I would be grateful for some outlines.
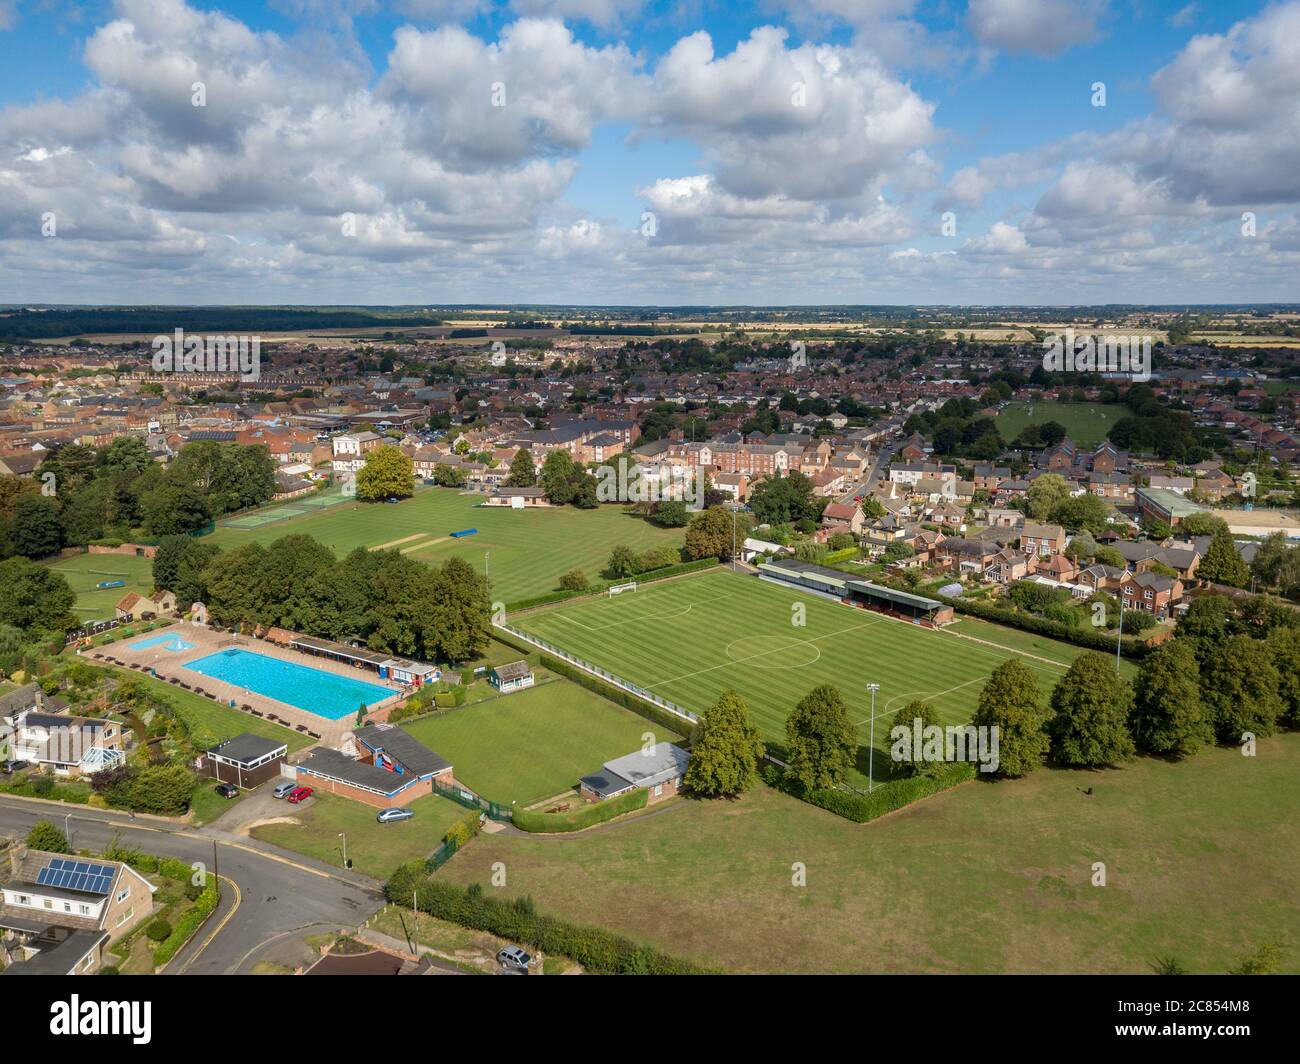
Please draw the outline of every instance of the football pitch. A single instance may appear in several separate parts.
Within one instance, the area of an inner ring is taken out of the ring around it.
[[[206,541],[228,549],[251,543],[267,544],[290,534],[309,534],[332,549],[339,558],[359,546],[371,549],[393,549],[419,561],[438,565],[453,556],[464,558],[480,572],[488,570],[493,598],[507,602],[553,591],[562,575],[576,568],[596,582],[614,547],[622,543],[639,552],[663,544],[682,545],[683,530],[660,528],[616,505],[606,505],[590,510],[564,507],[517,510],[482,506],[483,495],[463,494],[448,488],[419,488],[414,496],[394,504],[349,501],[300,513],[302,500],[295,500],[276,511],[222,524]],[[477,534],[453,540],[451,531],[476,528]]]
[[[508,618],[510,624],[698,714],[728,688],[736,690],[746,701],[763,738],[778,747],[785,739],[785,719],[799,700],[815,685],[828,682],[841,690],[863,742],[858,769],[865,774],[872,703],[865,685],[877,682],[875,741],[887,758],[875,758],[877,777],[887,775],[888,730],[895,712],[914,699],[929,701],[944,724],[963,724],[971,718],[982,686],[997,665],[1014,656],[1035,671],[1045,696],[1082,649],[1047,639],[991,639],[1010,630],[964,619],[943,632],[917,626],[745,574],[714,572],[647,586],[632,592]]]

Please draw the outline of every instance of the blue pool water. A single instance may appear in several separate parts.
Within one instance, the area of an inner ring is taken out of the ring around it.
[[[361,704],[371,705],[393,694],[390,688],[241,649],[230,648],[185,664],[184,668],[248,690],[331,720],[338,720],[357,713]]]
[[[182,651],[192,649],[197,645],[185,641],[174,635],[164,633],[129,645],[131,649],[142,650],[160,646],[167,651]]]

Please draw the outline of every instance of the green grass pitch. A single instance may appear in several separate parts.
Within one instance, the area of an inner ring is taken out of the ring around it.
[[[50,568],[64,576],[71,588],[77,595],[74,611],[79,620],[86,622],[113,618],[115,605],[130,591],[145,595],[153,591],[152,559],[129,555],[102,554],[86,554],[73,556],[51,563]],[[97,582],[125,579],[125,586],[111,589],[96,589]]]
[[[1009,630],[963,619],[944,632],[920,627],[747,575],[716,571],[642,588],[634,592],[521,615],[508,623],[690,710],[700,712],[729,687],[743,696],[764,739],[777,745],[784,741],[785,719],[796,703],[816,684],[831,683],[842,691],[863,742],[857,769],[866,773],[870,710],[869,681],[880,684],[876,705],[876,749],[887,752],[892,715],[914,698],[929,701],[945,724],[968,722],[984,682],[996,666],[1014,655],[1036,672],[1046,696],[1081,648],[1015,633],[1012,639],[991,638]],[[878,778],[888,773],[887,758],[874,761]]]
[[[654,733],[656,741],[676,741],[677,735],[577,685],[561,679],[553,679],[519,692],[498,696],[459,710],[437,713],[405,725],[408,731],[453,764],[456,778],[485,797],[503,804],[528,804],[550,798],[576,786],[580,776],[599,769],[604,762],[641,749],[646,732]]]
[[[438,564],[453,556],[465,558],[481,573],[487,563],[494,599],[506,602],[554,591],[561,575],[578,567],[594,582],[604,567],[613,548],[622,543],[640,552],[665,543],[680,546],[684,532],[660,528],[614,504],[587,511],[566,507],[521,510],[480,506],[484,496],[461,494],[454,489],[427,488],[398,503],[347,503],[249,528],[221,525],[206,541],[227,549],[251,542],[267,544],[285,535],[305,533],[330,546],[339,557],[359,546],[369,548],[390,547],[420,561]],[[478,534],[457,540],[448,537],[452,531],[477,527]]]
[[[1121,404],[1079,403],[1051,401],[1026,402],[1015,401],[1007,404],[997,416],[996,425],[1003,438],[1009,442],[1015,439],[1027,425],[1055,421],[1064,426],[1070,438],[1081,447],[1094,448],[1102,442],[1115,422],[1131,412]]]

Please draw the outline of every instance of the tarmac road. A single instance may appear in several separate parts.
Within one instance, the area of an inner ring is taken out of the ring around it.
[[[158,818],[132,817],[124,813],[0,796],[0,833],[24,838],[36,820],[46,819],[71,832],[72,847],[102,850],[117,834],[125,846],[197,863],[212,871],[214,855],[224,888],[220,909],[167,967],[167,974],[232,974],[249,972],[263,952],[289,937],[331,928],[358,926],[383,905],[380,883],[297,855],[284,854],[267,845],[208,828],[195,829]]]

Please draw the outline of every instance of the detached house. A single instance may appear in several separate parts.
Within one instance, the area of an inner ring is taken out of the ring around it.
[[[176,597],[172,591],[159,588],[146,597],[132,591],[125,596],[115,605],[115,612],[118,620],[141,620],[176,613]]]
[[[1180,580],[1149,572],[1126,573],[1121,577],[1120,592],[1125,609],[1141,609],[1160,619],[1167,617],[1171,607],[1181,600],[1184,586]]]
[[[1041,557],[1049,557],[1063,551],[1066,545],[1065,531],[1061,526],[1026,522],[1020,530],[1021,547],[1022,553],[1037,555]]]
[[[81,858],[35,850],[14,843],[6,860],[0,863],[0,955],[5,961],[4,975],[40,974],[59,975],[90,974],[102,967],[104,946],[122,937],[152,915],[154,888],[143,876],[122,862]]]

